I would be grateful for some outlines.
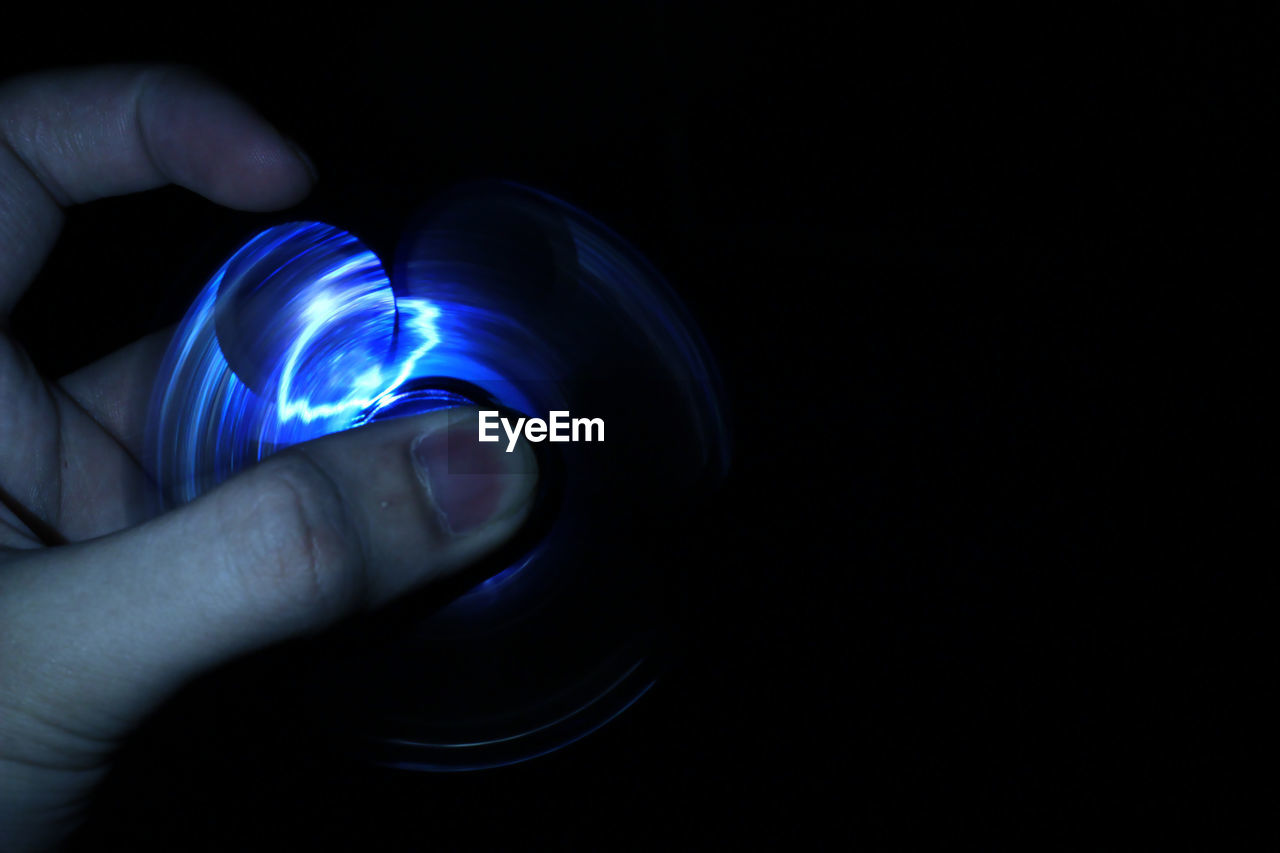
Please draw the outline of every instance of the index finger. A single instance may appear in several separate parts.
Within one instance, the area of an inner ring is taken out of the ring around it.
[[[6,317],[54,243],[62,220],[61,207],[98,198],[144,190],[174,182],[221,204],[244,210],[271,210],[298,202],[309,190],[313,181],[308,162],[277,131],[245,103],[193,71],[171,66],[115,66],[51,72],[17,78],[0,87],[0,317]]]

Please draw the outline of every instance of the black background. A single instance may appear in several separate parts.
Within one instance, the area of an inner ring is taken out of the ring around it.
[[[723,366],[735,426],[734,469],[726,489],[681,546],[689,566],[690,633],[682,667],[621,719],[568,750],[512,769],[436,777],[310,767],[282,712],[203,683],[180,697],[130,744],[79,839],[86,850],[117,842],[185,850],[338,844],[359,849],[702,848],[744,844],[909,847],[925,837],[951,845],[1013,838],[1086,849],[1248,832],[1241,815],[1265,790],[1237,781],[1251,754],[1236,710],[1259,681],[1234,662],[1261,638],[1259,622],[1229,614],[1230,601],[1258,571],[1236,533],[1263,526],[1256,461],[1237,458],[1264,403],[1249,374],[1263,364],[1256,295],[1275,275],[1251,262],[1268,240],[1275,199],[1260,137],[1278,92],[1266,24],[1228,17],[1200,20],[1152,7],[1092,16],[1035,4],[1035,14],[876,14],[652,3],[470,7],[226,19],[202,7],[114,31],[76,20],[34,29],[11,69],[145,59],[191,62],[238,90],[314,156],[322,181],[297,213],[348,227],[386,254],[415,206],[459,178],[507,177],[547,189],[597,214],[645,250],[686,299]],[[283,217],[231,213],[173,189],[77,209],[43,275],[14,318],[15,331],[51,375],[67,371],[178,318],[206,274],[248,234]]]

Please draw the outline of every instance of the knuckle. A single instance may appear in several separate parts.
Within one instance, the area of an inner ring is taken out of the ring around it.
[[[332,480],[302,452],[284,451],[253,470],[246,480],[248,495],[233,498],[239,512],[247,515],[236,528],[242,532],[232,544],[252,597],[274,611],[302,611],[306,616],[330,617],[350,607],[359,596],[362,582],[359,554],[340,492]]]

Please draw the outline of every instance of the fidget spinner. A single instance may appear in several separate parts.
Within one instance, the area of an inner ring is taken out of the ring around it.
[[[544,416],[555,411],[586,413],[609,426],[603,442],[539,445],[544,476],[529,528],[476,574],[366,620],[300,677],[333,733],[368,760],[416,770],[461,770],[512,763],[552,751],[600,727],[643,696],[670,660],[682,564],[673,526],[708,496],[727,471],[730,456],[722,393],[706,344],[675,294],[639,252],[588,214],[544,193],[505,182],[458,187],[429,206],[409,228],[390,269],[352,233],[318,222],[296,222],[269,227],[245,243],[208,281],[185,316],[166,354],[152,402],[147,448],[164,505],[182,504],[281,448],[361,425],[463,404]]]

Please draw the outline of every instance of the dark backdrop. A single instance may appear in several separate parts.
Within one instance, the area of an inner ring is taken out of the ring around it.
[[[1240,378],[1264,362],[1254,297],[1270,271],[1246,261],[1268,238],[1260,127],[1273,116],[1277,76],[1265,63],[1269,27],[1251,20],[1185,18],[1154,8],[1092,16],[1035,5],[1035,14],[883,14],[667,3],[559,5],[492,6],[229,18],[210,6],[110,29],[79,19],[34,28],[5,59],[18,69],[143,58],[192,62],[238,90],[313,154],[322,182],[300,212],[357,231],[384,254],[417,204],[459,178],[508,177],[547,189],[595,213],[642,247],[690,304],[725,372],[736,435],[730,483],[686,541],[691,622],[682,666],[621,719],[570,749],[519,767],[460,776],[401,776],[351,768],[316,774],[279,713],[210,679],[182,695],[130,744],[81,838],[87,849],[108,840],[178,849],[302,848],[333,840],[353,849],[721,847],[740,844],[909,846],[923,836],[958,844],[1014,836],[1085,848],[1244,830],[1235,811],[1258,795],[1232,781],[1249,755],[1236,710],[1250,687],[1231,664],[1259,637],[1259,622],[1227,617],[1228,599],[1255,570],[1233,551],[1239,530],[1263,524],[1256,467],[1233,456],[1261,413],[1261,391]],[[16,332],[50,373],[64,372],[177,318],[210,270],[248,233],[282,218],[228,212],[169,189],[75,210],[53,260],[14,318]],[[1236,430],[1228,443],[1200,430],[1206,416]]]

